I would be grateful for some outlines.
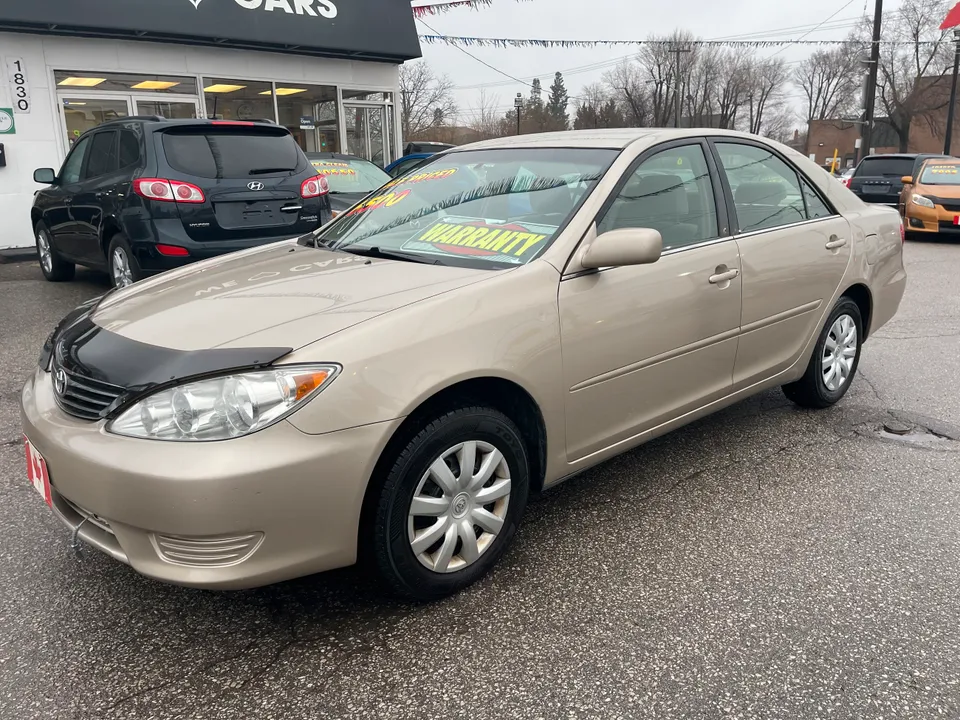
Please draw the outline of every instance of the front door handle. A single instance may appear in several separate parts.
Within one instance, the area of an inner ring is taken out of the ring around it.
[[[844,238],[839,238],[834,235],[830,239],[825,245],[825,249],[836,249],[845,246],[848,241]]]
[[[721,284],[732,280],[738,276],[739,271],[736,267],[722,272],[719,272],[709,277],[709,282],[712,284]]]

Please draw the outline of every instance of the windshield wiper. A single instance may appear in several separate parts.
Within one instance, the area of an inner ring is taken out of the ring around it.
[[[252,169],[247,173],[250,175],[254,175],[271,173],[284,172],[293,172],[294,168],[258,168],[256,169]]]
[[[342,251],[356,255],[428,264],[442,265],[443,264],[439,259],[429,258],[423,256],[415,253],[409,253],[398,250],[384,250],[377,246],[359,247],[352,246],[348,249],[343,249]]]

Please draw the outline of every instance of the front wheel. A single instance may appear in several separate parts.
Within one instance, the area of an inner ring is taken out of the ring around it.
[[[510,418],[491,408],[469,407],[449,412],[431,421],[406,444],[394,461],[376,497],[369,530],[369,552],[380,581],[390,592],[408,599],[424,601],[438,599],[461,590],[485,575],[507,548],[514,535],[528,498],[529,464],[521,434]]]
[[[75,274],[75,265],[62,259],[57,251],[51,235],[43,223],[38,223],[35,229],[35,239],[41,271],[47,281],[56,282],[71,280]]]
[[[809,364],[803,377],[796,382],[783,386],[784,394],[791,400],[802,407],[825,408],[839,401],[848,390],[858,367],[862,345],[863,325],[859,306],[848,297],[842,297],[828,317],[819,337]]]

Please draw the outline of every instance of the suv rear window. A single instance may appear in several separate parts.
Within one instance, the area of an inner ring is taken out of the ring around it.
[[[162,133],[162,142],[167,161],[174,170],[198,177],[236,179],[275,174],[292,173],[299,168],[301,154],[291,134],[266,131],[245,131],[199,128],[186,131]]]
[[[897,178],[911,174],[913,170],[914,159],[909,157],[903,158],[887,157],[865,158],[856,171],[854,176],[889,176]]]

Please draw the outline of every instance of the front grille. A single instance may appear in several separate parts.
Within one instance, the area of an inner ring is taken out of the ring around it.
[[[105,532],[114,535],[114,533],[110,526],[108,521],[91,512],[87,511],[61,495],[60,499],[74,511],[83,518],[85,522],[93,525]]]
[[[67,370],[60,365],[55,358],[52,370],[56,400],[61,409],[73,416],[88,420],[99,420],[105,410],[124,392],[124,388],[101,381]]]
[[[951,222],[947,221],[940,221],[938,225],[939,225],[939,232],[960,233],[960,226],[955,225]]]
[[[258,548],[263,537],[263,533],[255,532],[238,536],[225,536],[200,538],[155,534],[152,538],[156,549],[161,558],[173,564],[194,567],[216,567],[236,564],[248,558]]]

